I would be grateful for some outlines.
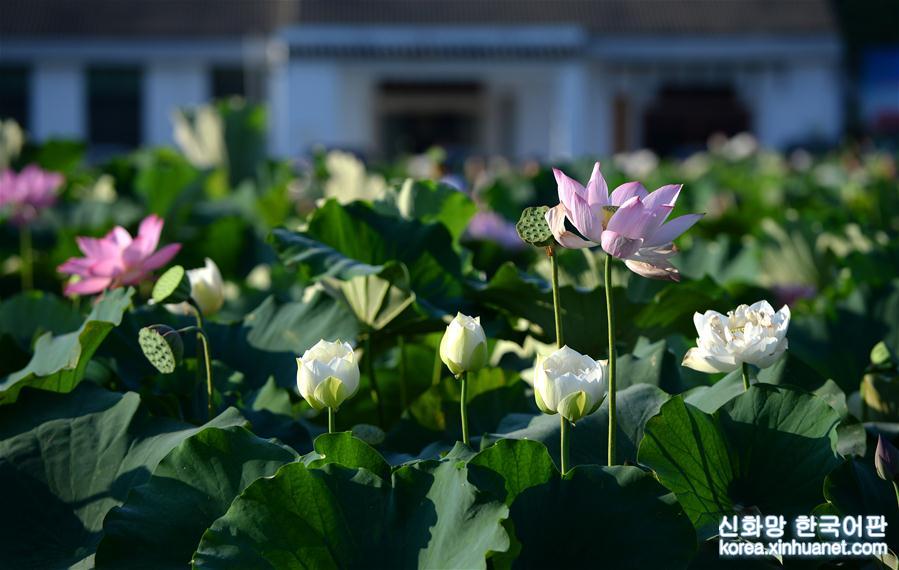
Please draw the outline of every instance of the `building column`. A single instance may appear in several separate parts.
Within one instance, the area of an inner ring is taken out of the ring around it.
[[[752,110],[755,131],[761,144],[773,148],[784,148],[790,145],[821,141],[836,144],[842,131],[842,93],[838,68],[834,63],[795,63],[789,70],[772,67],[764,71],[758,83],[754,106]]]
[[[172,115],[178,108],[202,104],[209,99],[209,83],[208,70],[201,63],[181,62],[162,62],[152,64],[146,68],[144,76],[142,114],[144,143],[154,145],[168,145],[174,143]]]
[[[30,110],[30,136],[39,142],[52,138],[66,138],[82,140],[87,139],[87,99],[85,70],[78,62],[54,62],[52,63],[38,63],[34,68],[32,74]]]
[[[586,61],[572,61],[562,65],[558,68],[554,89],[549,151],[551,159],[568,159],[578,157],[588,153],[588,117],[589,75]]]
[[[270,74],[269,91],[271,131],[270,136],[271,148],[275,155],[282,157],[295,157],[308,152],[316,145],[334,146],[341,144],[341,86],[339,70],[334,64],[326,62],[308,62],[293,59],[273,67]]]

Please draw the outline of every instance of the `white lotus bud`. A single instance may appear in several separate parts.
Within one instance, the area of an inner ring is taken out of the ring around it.
[[[548,357],[538,357],[535,367],[534,385],[536,401],[542,412],[549,414],[559,414],[573,423],[595,411],[602,401],[607,389],[607,361],[595,360],[564,345]]]
[[[191,296],[197,303],[205,316],[213,315],[220,310],[224,302],[224,284],[221,273],[215,262],[206,257],[204,267],[188,270],[187,274],[191,285]]]
[[[440,344],[440,358],[453,374],[457,376],[464,372],[472,372],[480,369],[487,363],[487,343],[485,334],[478,317],[474,318],[458,313],[448,326]]]
[[[725,315],[712,311],[694,314],[694,323],[698,332],[697,347],[689,349],[682,365],[705,373],[730,372],[739,369],[744,362],[762,368],[770,367],[784,352],[788,346],[786,335],[790,319],[790,309],[787,305],[775,312],[769,303],[763,300],[750,306],[742,305]]]
[[[224,304],[225,296],[225,287],[221,273],[215,262],[206,257],[204,267],[188,270],[186,274],[190,283],[191,289],[190,295],[196,302],[204,316],[208,317],[218,312]],[[186,303],[166,304],[165,308],[169,311],[176,314],[190,314],[190,306]]]
[[[321,340],[305,352],[301,358],[297,358],[298,369],[297,374],[297,384],[300,395],[315,409],[331,408],[337,410],[344,401],[355,394],[359,386],[360,372],[353,348],[348,343],[340,341],[332,342]]]

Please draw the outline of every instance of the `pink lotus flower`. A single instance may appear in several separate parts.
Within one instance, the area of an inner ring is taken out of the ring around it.
[[[683,185],[666,185],[650,193],[638,182],[629,182],[621,185],[610,194],[597,162],[586,188],[557,169],[554,169],[561,203],[547,213],[546,219],[555,238],[561,245],[571,248],[582,248],[600,245],[607,254],[623,259],[629,269],[645,277],[679,281],[679,272],[668,260],[677,251],[673,241],[698,221],[703,214],[688,214],[666,222]],[[566,218],[581,235],[565,229]]]
[[[38,217],[40,211],[54,204],[56,200],[58,190],[65,180],[60,173],[46,171],[35,165],[29,165],[17,174],[10,170],[6,170],[0,173],[0,210],[9,209],[11,222],[15,225],[22,226],[31,222]]]
[[[65,288],[65,294],[94,294],[110,288],[136,284],[147,278],[152,271],[168,263],[181,248],[181,244],[170,244],[156,251],[164,221],[155,215],[150,215],[141,222],[137,236],[132,238],[128,231],[117,225],[104,238],[77,237],[78,248],[86,255],[82,258],[71,258],[58,267],[59,272],[79,276],[80,280],[68,284]]]

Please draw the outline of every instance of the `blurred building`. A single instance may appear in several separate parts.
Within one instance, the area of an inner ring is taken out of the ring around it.
[[[377,155],[417,152],[438,143],[452,153],[500,153],[512,156],[562,157],[650,147],[665,154],[701,146],[712,132],[752,131],[765,145],[780,147],[812,141],[836,141],[842,130],[841,48],[827,0],[3,0],[0,4],[0,115],[17,117],[37,139],[72,136],[109,149],[171,142],[171,109],[236,94],[268,104],[271,151],[285,156],[300,153],[319,143]]]

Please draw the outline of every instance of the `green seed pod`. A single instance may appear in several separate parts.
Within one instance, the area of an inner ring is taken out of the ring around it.
[[[516,229],[521,239],[527,243],[537,247],[543,247],[552,246],[556,244],[553,236],[545,217],[549,209],[546,205],[538,207],[529,207],[524,209],[519,220],[516,225]]]
[[[181,303],[187,301],[191,295],[191,284],[184,267],[179,265],[175,265],[170,268],[158,278],[153,288],[152,295],[152,299],[157,303]]]
[[[168,374],[173,372],[183,356],[183,345],[179,332],[165,325],[151,325],[140,330],[138,341],[145,356],[152,365],[161,373]]]

